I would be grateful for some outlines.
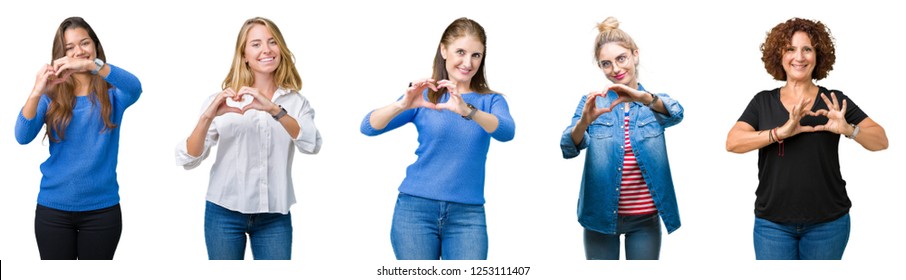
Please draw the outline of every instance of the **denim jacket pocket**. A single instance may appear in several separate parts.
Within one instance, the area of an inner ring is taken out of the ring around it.
[[[657,120],[657,118],[653,114],[649,114],[646,116],[642,116],[637,123],[638,128],[641,136],[647,138],[659,137],[664,133],[664,129]]]
[[[605,138],[609,138],[613,136],[612,130],[615,123],[612,119],[606,116],[602,116],[597,119],[589,126],[588,131],[589,136],[591,137],[600,139]]]

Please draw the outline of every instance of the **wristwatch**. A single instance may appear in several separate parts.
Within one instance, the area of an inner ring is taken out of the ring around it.
[[[858,126],[854,124],[850,124],[854,129],[852,134],[848,136],[845,136],[846,138],[853,139],[856,137],[860,130],[859,126]]]
[[[98,74],[105,64],[106,63],[102,60],[98,58],[97,57],[94,61],[96,68],[90,72],[91,74],[96,75]]]
[[[279,107],[281,111],[277,113],[278,114],[272,116],[275,120],[279,121],[279,119],[287,115],[287,110],[280,105],[278,103],[278,107]]]
[[[659,98],[658,96],[649,92],[646,92],[652,96],[652,101],[649,103],[644,105],[652,109],[654,109],[654,107]]]
[[[468,108],[472,109],[471,110],[470,112],[467,116],[463,116],[461,117],[467,120],[472,120],[474,116],[478,110],[474,105],[470,104],[467,103]]]

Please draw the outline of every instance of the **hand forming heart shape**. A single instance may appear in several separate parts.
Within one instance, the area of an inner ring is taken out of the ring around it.
[[[243,94],[242,97],[241,101],[234,100],[233,98],[227,98],[226,101],[226,105],[230,107],[236,108],[241,110],[242,109],[249,104],[253,102],[254,98],[254,97],[248,94]]]

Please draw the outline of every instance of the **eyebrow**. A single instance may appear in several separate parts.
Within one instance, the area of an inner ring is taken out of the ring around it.
[[[87,40],[90,40],[90,38],[84,38],[77,43],[81,43]],[[69,46],[75,44],[71,42],[67,42],[65,45],[65,46]]]

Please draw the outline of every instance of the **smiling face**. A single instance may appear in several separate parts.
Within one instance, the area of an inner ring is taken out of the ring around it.
[[[787,77],[787,81],[808,81],[812,79],[812,74],[816,65],[816,52],[811,40],[806,32],[800,31],[796,31],[793,35],[789,46],[783,51],[782,65]]]
[[[65,30],[63,35],[65,56],[72,58],[79,58],[93,60],[96,58],[96,50],[95,43],[89,35],[87,30],[83,28],[78,27]]]
[[[616,84],[622,84],[632,86],[637,83],[637,74],[636,67],[638,63],[638,50],[632,51],[614,42],[603,44],[598,54],[598,66],[602,69],[608,80]]]
[[[484,57],[484,46],[476,37],[469,35],[457,38],[447,45],[441,44],[441,53],[445,61],[445,67],[450,80],[462,85],[469,85],[472,79],[475,75],[480,67]]]
[[[273,74],[280,63],[281,56],[280,49],[276,40],[269,30],[264,25],[256,24],[249,29],[245,45],[243,60],[249,67],[250,71],[256,74]]]

